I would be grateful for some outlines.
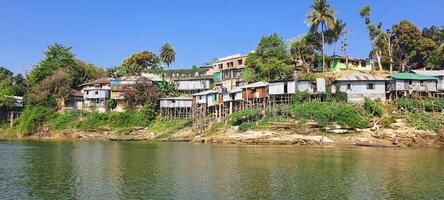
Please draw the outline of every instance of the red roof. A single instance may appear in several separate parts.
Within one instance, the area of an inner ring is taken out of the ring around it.
[[[88,85],[103,84],[110,84],[112,79],[113,78],[100,78],[102,79],[98,79],[82,84],[83,85]]]
[[[73,97],[83,97],[83,93],[79,91],[75,90],[71,90],[70,94],[69,95]]]

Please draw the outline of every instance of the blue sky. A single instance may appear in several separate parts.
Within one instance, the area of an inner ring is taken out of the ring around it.
[[[304,34],[308,29],[304,22],[311,0],[180,0],[148,0],[144,1],[126,0],[106,0],[101,1],[81,0],[70,1],[54,0],[37,1],[31,0],[0,0],[0,64],[17,73],[29,71],[43,56],[43,52],[49,44],[57,42],[71,47],[78,58],[103,67],[118,65],[126,57],[138,51],[149,50],[158,53],[159,48],[166,42],[171,42],[177,51],[176,61],[171,67],[176,68],[186,68],[194,64],[199,65],[214,58],[239,53],[247,53],[255,48],[261,36],[268,35],[275,32],[286,40]],[[337,10],[337,17],[348,23],[348,28],[352,31],[348,38],[350,55],[356,57],[367,57],[370,48],[366,30],[359,15],[359,9],[365,5],[371,4],[373,13],[372,20],[376,22],[380,21],[387,27],[404,19],[412,21],[421,28],[433,25],[444,25],[443,0],[330,0],[333,8]]]

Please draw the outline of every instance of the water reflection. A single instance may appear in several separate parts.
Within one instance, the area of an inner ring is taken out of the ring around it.
[[[444,175],[443,171],[444,161],[443,151],[434,149],[385,149],[363,148],[324,148],[281,146],[232,146],[179,143],[123,143],[90,141],[86,142],[41,142],[24,141],[20,142],[0,142],[0,199],[345,199],[444,199]]]

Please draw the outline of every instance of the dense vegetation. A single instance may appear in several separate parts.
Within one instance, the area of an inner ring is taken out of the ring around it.
[[[306,102],[301,104],[294,104],[293,109],[293,116],[298,119],[305,120],[313,120],[317,122],[319,126],[323,127],[327,127],[333,123],[337,123],[339,125],[343,127],[350,128],[364,128],[368,127],[369,120],[364,110],[359,106],[342,103],[328,102],[323,102],[314,101],[310,102]]]

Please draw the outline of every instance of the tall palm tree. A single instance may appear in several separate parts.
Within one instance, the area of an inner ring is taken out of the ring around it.
[[[163,63],[167,64],[167,68],[169,68],[169,65],[175,61],[176,52],[175,51],[172,45],[168,43],[164,44],[166,45],[163,45],[160,51],[160,57]]]
[[[331,34],[334,47],[333,48],[333,55],[337,55],[336,54],[337,43],[342,36],[346,34],[346,29],[345,31],[346,25],[347,24],[341,21],[343,20],[336,20],[334,26],[330,31]]]
[[[325,60],[325,39],[324,32],[329,29],[331,29],[334,27],[336,19],[335,15],[336,11],[331,9],[330,8],[330,4],[325,0],[313,0],[313,5],[310,6],[310,10],[307,16],[306,23],[310,28],[310,33],[316,33],[318,30],[320,25],[321,30],[322,42],[322,61],[323,71],[326,71]]]

